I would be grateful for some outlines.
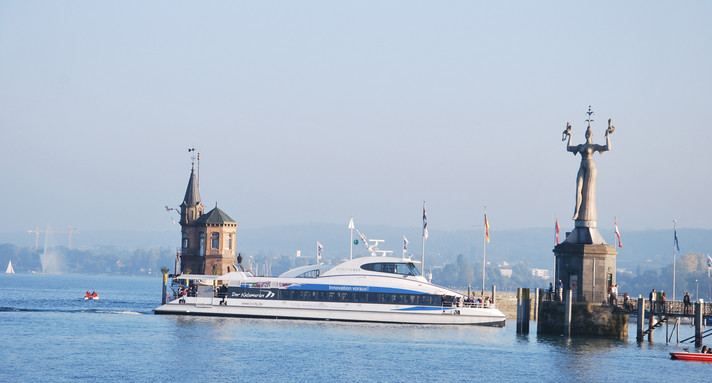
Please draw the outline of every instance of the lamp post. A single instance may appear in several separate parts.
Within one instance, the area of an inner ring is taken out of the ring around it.
[[[699,294],[698,281],[697,279],[695,280],[696,286],[696,297],[695,299],[696,301],[699,300]]]

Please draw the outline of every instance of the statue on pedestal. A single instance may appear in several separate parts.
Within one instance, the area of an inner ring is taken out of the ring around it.
[[[597,172],[595,164],[593,160],[593,154],[597,152],[601,153],[611,150],[610,134],[614,132],[615,128],[611,124],[611,119],[608,120],[608,127],[605,134],[606,141],[606,145],[593,144],[593,133],[591,129],[592,115],[591,107],[589,105],[588,117],[588,127],[585,134],[586,140],[585,144],[575,145],[571,145],[571,124],[567,123],[566,129],[562,135],[562,142],[568,138],[567,151],[571,152],[575,155],[581,153],[581,164],[577,175],[576,198],[576,206],[572,220],[579,221],[592,222],[594,226],[597,220],[595,191],[596,187]]]

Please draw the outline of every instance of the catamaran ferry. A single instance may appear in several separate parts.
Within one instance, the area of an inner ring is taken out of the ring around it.
[[[173,283],[179,287],[172,298],[154,310],[155,314],[199,315],[291,319],[325,320],[417,324],[504,326],[506,317],[492,303],[472,300],[462,293],[429,283],[419,272],[414,261],[404,258],[372,255],[353,259],[334,266],[321,264],[298,267],[275,277],[258,277],[247,271],[235,271],[219,276],[185,274],[173,277]]]

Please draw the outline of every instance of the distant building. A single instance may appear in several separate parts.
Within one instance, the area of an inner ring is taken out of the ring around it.
[[[547,269],[543,269],[533,268],[532,270],[532,274],[533,276],[541,278],[545,280],[548,280],[550,277]]]
[[[513,269],[509,268],[501,268],[499,269],[501,276],[507,277],[511,277],[513,273]]]
[[[180,206],[181,216],[180,221],[182,238],[180,250],[181,254],[181,273],[204,274],[213,274],[218,275],[237,270],[236,263],[236,229],[238,224],[224,212],[217,207],[204,214],[204,208],[200,198],[198,181],[192,166],[192,168],[186,192],[183,201]]]

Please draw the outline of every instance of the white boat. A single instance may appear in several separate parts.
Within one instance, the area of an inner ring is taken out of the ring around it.
[[[5,272],[7,274],[14,274],[15,272],[13,267],[11,261],[9,261],[7,268]]]
[[[462,293],[429,283],[419,272],[414,261],[404,258],[381,256],[368,256],[346,261],[335,266],[320,264],[299,267],[288,271],[277,277],[258,277],[244,271],[238,271],[219,276],[207,275],[181,275],[173,278],[173,283],[192,287],[188,295],[176,294],[174,298],[154,310],[155,314],[201,315],[293,319],[350,321],[392,323],[455,325],[484,325],[504,327],[506,317],[493,304],[471,301]]]

